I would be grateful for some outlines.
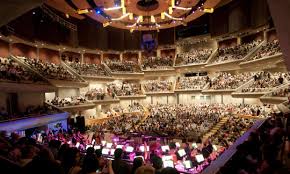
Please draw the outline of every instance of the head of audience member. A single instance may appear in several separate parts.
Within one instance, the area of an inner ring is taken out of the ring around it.
[[[179,171],[178,173],[177,169],[171,167],[167,167],[163,169],[161,173],[162,174],[179,174]]]
[[[123,150],[119,148],[117,148],[114,153],[114,159],[117,160],[121,160],[123,156]]]
[[[157,156],[155,156],[152,160],[153,166],[155,169],[155,174],[160,174],[162,170],[163,166],[163,162],[161,158]]]
[[[135,174],[135,171],[144,164],[143,160],[144,159],[140,157],[136,157],[133,161],[132,174]]]
[[[136,170],[135,174],[155,174],[155,169],[153,167],[149,166],[142,166],[140,167]]]

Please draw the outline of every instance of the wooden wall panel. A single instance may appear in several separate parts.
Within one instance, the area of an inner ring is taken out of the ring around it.
[[[44,48],[40,48],[39,51],[39,59],[45,62],[55,63],[56,64],[60,64],[60,56],[58,51],[53,50]]]
[[[34,47],[20,43],[16,43],[12,44],[12,52],[11,50],[12,55],[26,57],[36,59],[37,57],[37,49],[38,48]]]
[[[9,55],[9,43],[5,41],[1,40],[0,41],[0,57],[8,57]]]

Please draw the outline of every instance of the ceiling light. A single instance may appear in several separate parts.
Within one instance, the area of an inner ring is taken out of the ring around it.
[[[105,22],[104,24],[103,22],[103,27],[106,27],[110,25],[110,22]]]
[[[173,8],[171,7],[170,6],[168,10],[170,15],[171,14],[173,13]]]
[[[154,23],[156,22],[155,18],[152,14],[151,18],[151,22]]]
[[[69,14],[66,13],[65,15],[67,19],[68,18],[70,17]]]
[[[78,9],[77,12],[79,14],[84,14],[89,13],[89,10],[87,9]]]
[[[124,7],[123,6],[122,11],[123,15],[127,14],[126,13],[126,8]]]
[[[129,15],[129,19],[132,20],[133,20],[133,13],[130,13]]]
[[[213,13],[214,11],[214,9],[212,8],[205,8],[203,11],[203,12],[208,13]]]
[[[163,11],[161,14],[161,19],[164,20],[165,19],[165,15]]]
[[[164,11],[165,16],[166,16],[171,19],[176,20],[183,20],[183,18],[176,18],[170,15],[165,12]]]
[[[115,6],[117,7],[104,8],[104,11],[109,11],[122,9],[122,6]]]
[[[117,18],[113,18],[110,20],[115,21],[121,20],[126,17],[129,16],[129,13],[126,14],[121,16],[122,17]]]

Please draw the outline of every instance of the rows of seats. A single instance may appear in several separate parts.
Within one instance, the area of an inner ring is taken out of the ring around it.
[[[84,64],[73,62],[67,62],[69,66],[70,66],[79,74],[85,76],[109,76],[109,74],[101,64]]]
[[[214,62],[214,63],[218,63],[227,61],[240,60],[244,58],[251,50],[258,46],[261,42],[261,40],[257,40],[249,43],[233,46],[229,47],[221,48],[218,49],[218,54]]]
[[[15,82],[28,83],[34,83],[39,82],[44,83],[45,81],[40,77],[34,73],[26,69],[20,65],[11,58],[6,58],[0,57],[0,79],[2,80]]]
[[[209,58],[212,53],[213,50],[211,49],[193,49],[188,52],[184,52],[184,53],[177,54],[176,60],[176,64],[174,65],[179,65],[196,64],[205,63]]]
[[[134,73],[138,73],[142,72],[140,67],[136,62],[130,61],[115,61],[107,60],[106,63],[113,73],[114,72],[119,72]]]
[[[174,61],[173,57],[169,56],[161,57],[156,57],[152,56],[154,57],[149,57],[143,58],[143,61],[142,66],[143,70],[152,69],[167,69],[168,67],[172,67],[173,65],[173,61]]]
[[[279,42],[278,40],[274,40],[269,42],[268,42],[260,48],[260,50],[250,59],[248,60],[255,60],[270,56],[276,55],[282,52],[280,46]]]
[[[45,62],[44,62],[41,60],[34,59],[28,58],[23,57],[24,63],[25,63],[35,69],[41,74],[48,79],[64,80],[71,81],[79,81],[78,78],[68,71],[68,70],[61,66],[53,63]]]
[[[107,84],[107,88],[110,94],[111,93],[112,95],[121,96],[128,96],[141,95],[142,93],[141,89],[141,85],[136,83],[122,82],[124,83],[111,83]]]
[[[147,92],[171,92],[169,91],[173,90],[173,83],[175,82],[168,80],[149,80],[144,83],[144,90]]]

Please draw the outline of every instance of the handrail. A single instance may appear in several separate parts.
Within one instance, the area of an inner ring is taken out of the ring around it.
[[[263,125],[266,120],[267,119],[260,119],[262,120],[257,120],[252,127],[239,138],[236,140],[234,144],[227,149],[218,159],[212,162],[201,174],[217,174],[221,167],[222,167],[228,162],[237,151],[236,149],[238,145],[239,145],[246,141],[250,134],[250,133],[259,128]]]

